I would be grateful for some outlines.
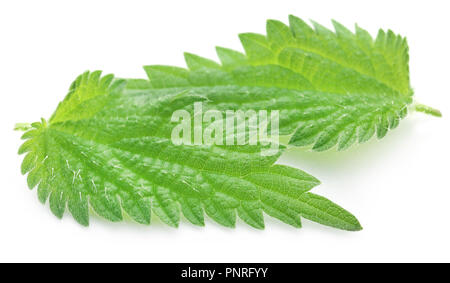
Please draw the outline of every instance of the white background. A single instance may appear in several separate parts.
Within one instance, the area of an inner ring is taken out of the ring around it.
[[[334,262],[361,261],[450,261],[450,211],[449,158],[450,72],[449,1],[230,1],[24,1],[0,1],[0,131],[1,135],[0,188],[0,261],[65,261],[231,262],[289,262],[330,261]],[[333,151],[320,154],[297,150],[285,153],[280,161],[308,171],[324,183],[314,191],[330,198],[356,215],[364,227],[364,231],[353,233],[340,231],[318,225],[305,220],[303,229],[297,230],[267,217],[265,231],[255,230],[241,223],[234,230],[221,227],[209,220],[205,228],[195,227],[184,220],[179,229],[168,228],[156,220],[148,227],[130,223],[111,224],[93,216],[90,228],[82,228],[68,215],[61,221],[51,215],[50,210],[39,203],[35,191],[30,192],[19,169],[22,157],[17,156],[20,133],[11,131],[16,122],[33,122],[43,117],[48,118],[65,95],[69,85],[78,74],[86,70],[102,69],[122,77],[146,77],[141,66],[147,64],[168,64],[184,66],[182,51],[189,51],[215,59],[214,46],[219,45],[242,50],[237,35],[241,32],[264,32],[266,19],[273,18],[286,22],[290,13],[307,20],[312,19],[331,28],[331,19],[335,19],[352,28],[355,22],[375,34],[378,28],[389,28],[408,37],[411,53],[411,79],[418,101],[441,109],[445,117],[440,119],[420,114],[411,115],[381,141],[373,141],[342,153]]]

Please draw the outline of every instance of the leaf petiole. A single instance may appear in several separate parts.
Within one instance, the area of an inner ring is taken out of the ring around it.
[[[426,105],[421,104],[417,104],[414,106],[414,110],[418,112],[420,112],[431,115],[437,117],[442,117],[442,112],[441,114],[440,110],[430,107]]]
[[[32,128],[31,124],[29,123],[16,123],[14,127],[14,130],[17,131],[27,131]]]

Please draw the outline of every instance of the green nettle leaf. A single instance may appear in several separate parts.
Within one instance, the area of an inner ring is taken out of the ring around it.
[[[174,89],[208,97],[209,108],[222,110],[229,109],[280,109],[280,134],[291,136],[289,144],[296,146],[312,146],[312,150],[323,151],[337,146],[337,150],[343,150],[358,142],[366,142],[375,135],[379,138],[383,138],[389,130],[397,127],[400,120],[408,114],[408,106],[413,103],[413,91],[410,85],[408,45],[406,39],[389,31],[380,30],[375,39],[365,30],[357,26],[354,34],[339,23],[333,21],[335,33],[313,21],[313,28],[297,17],[290,16],[288,26],[278,21],[272,20],[267,21],[267,35],[248,33],[241,34],[240,38],[246,54],[220,47],[215,48],[222,64],[185,52],[185,58],[188,69],[165,66],[146,66],[145,69],[150,79],[148,83],[141,82],[137,88],[146,89]],[[417,103],[411,109],[441,117],[440,111]]]
[[[267,35],[248,33],[239,35],[246,54],[217,46],[220,63],[188,53],[184,54],[188,69],[169,66],[145,66],[149,80],[138,79],[120,80],[110,75],[102,77],[100,72],[86,73],[77,78],[49,121],[16,125],[16,129],[26,131],[19,153],[27,153],[22,164],[22,173],[28,173],[29,188],[38,186],[38,199],[44,203],[49,199],[51,211],[58,217],[62,217],[66,208],[81,225],[88,225],[90,208],[99,215],[111,221],[121,221],[125,214],[139,223],[150,224],[151,211],[170,226],[178,226],[182,215],[195,225],[204,225],[204,214],[223,226],[234,227],[237,217],[255,228],[264,228],[263,212],[295,227],[301,227],[301,217],[329,226],[352,231],[362,229],[355,217],[327,199],[309,192],[320,182],[305,172],[275,163],[282,151],[270,156],[261,155],[264,144],[235,146],[225,145],[175,145],[170,138],[175,124],[170,120],[174,111],[182,109],[194,115],[194,102],[202,102],[204,111],[215,109],[222,113],[228,110],[279,110],[279,133],[290,137],[289,145],[310,147],[320,152],[335,147],[340,151],[374,137],[383,138],[390,129],[395,129],[410,109],[441,117],[439,110],[413,102],[413,92],[410,85],[408,47],[406,39],[389,31],[380,30],[375,39],[365,30],[357,26],[354,33],[334,21],[335,33],[316,23],[311,26],[291,15],[289,26],[274,20],[267,21]]]
[[[179,225],[181,214],[194,225],[204,225],[204,213],[219,224],[229,227],[235,226],[237,216],[249,225],[259,229],[264,228],[263,212],[295,227],[301,227],[301,217],[326,225],[346,230],[354,231],[362,229],[359,222],[353,215],[325,198],[310,193],[311,189],[320,183],[317,179],[298,169],[274,164],[282,152],[271,156],[260,155],[263,145],[222,146],[216,145],[175,145],[170,138],[175,124],[170,120],[174,111],[180,109],[192,110],[194,102],[203,101],[205,97],[170,88],[149,90],[150,83],[140,80],[126,80],[114,79],[112,75],[102,77],[99,71],[80,75],[72,85],[69,92],[50,119],[31,124],[18,124],[15,129],[26,131],[22,137],[25,141],[19,150],[19,154],[26,154],[22,164],[22,174],[28,173],[27,181],[30,188],[37,187],[39,201],[49,202],[52,213],[61,219],[67,209],[80,224],[88,226],[90,209],[100,216],[111,221],[121,221],[126,215],[138,223],[149,224],[153,213],[164,222],[175,227]],[[161,87],[182,82],[183,71],[165,67],[155,71],[155,75],[174,79],[159,82]],[[127,83],[127,92],[123,90]]]

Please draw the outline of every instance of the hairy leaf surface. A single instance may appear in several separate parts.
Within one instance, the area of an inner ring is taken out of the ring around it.
[[[397,127],[400,120],[407,115],[408,105],[412,103],[413,92],[410,86],[408,45],[406,39],[389,31],[380,30],[375,39],[368,32],[356,25],[355,33],[334,21],[334,32],[314,22],[312,27],[297,17],[290,16],[288,26],[278,21],[272,20],[267,21],[267,35],[248,33],[241,34],[240,38],[246,54],[217,46],[217,53],[221,64],[190,53],[185,53],[187,69],[168,66],[145,66],[150,81],[137,83],[135,87],[143,89],[174,89],[208,97],[209,108],[220,109],[276,109],[281,111],[281,134],[291,135],[290,144],[297,146],[310,146],[317,151],[327,150],[335,146],[340,150],[346,149],[356,142],[366,142],[375,135],[379,138],[384,137],[389,130]]]
[[[128,91],[122,92],[127,81],[115,79],[110,75],[102,77],[100,72],[86,72],[73,83],[68,94],[48,122],[44,119],[27,127],[21,124],[18,129],[27,129],[23,136],[25,141],[19,150],[20,155],[26,153],[22,166],[22,174],[28,173],[27,181],[30,188],[37,187],[39,200],[44,203],[48,201],[52,212],[61,219],[67,209],[81,225],[89,225],[90,208],[100,216],[111,221],[121,221],[125,214],[138,223],[149,224],[153,213],[168,225],[178,227],[182,215],[194,225],[204,225],[206,215],[219,224],[229,227],[235,227],[237,216],[249,225],[260,229],[264,228],[263,212],[295,227],[301,227],[301,217],[326,225],[346,230],[360,230],[361,226],[353,215],[330,201],[309,192],[320,181],[301,170],[274,164],[281,153],[271,156],[261,156],[261,145],[226,146],[174,145],[171,140],[171,132],[174,126],[171,122],[172,113],[178,109],[192,109],[193,102],[205,100],[202,95],[194,95],[189,91],[171,88],[148,89],[148,81],[129,81]],[[161,86],[180,84],[184,73],[180,71],[179,75],[172,75],[174,80],[160,81]],[[166,68],[161,68],[160,73],[167,78]],[[175,74],[179,71],[172,68],[171,73]]]

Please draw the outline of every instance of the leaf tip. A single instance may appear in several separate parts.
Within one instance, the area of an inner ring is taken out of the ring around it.
[[[348,227],[344,230],[351,232],[358,232],[363,230],[363,227],[362,226],[356,218],[355,219],[355,223],[350,227]]]
[[[90,224],[89,222],[89,218],[85,220],[80,220],[76,219],[76,222],[79,224],[83,227],[88,228]]]

